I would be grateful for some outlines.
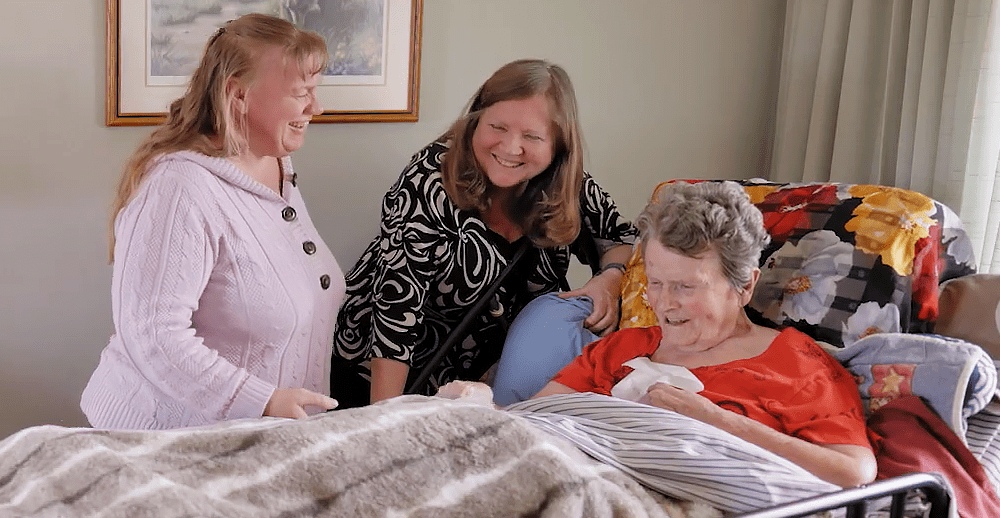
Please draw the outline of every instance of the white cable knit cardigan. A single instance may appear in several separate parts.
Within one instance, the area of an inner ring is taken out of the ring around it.
[[[99,428],[158,429],[197,425],[230,419],[260,416],[275,387],[302,387],[328,395],[332,327],[345,290],[343,272],[311,222],[297,187],[289,158],[282,159],[284,198],[247,176],[227,160],[190,152],[177,152],[158,159],[136,195],[119,214],[115,223],[116,242],[112,286],[112,303],[115,331],[82,395],[81,407],[92,425]]]

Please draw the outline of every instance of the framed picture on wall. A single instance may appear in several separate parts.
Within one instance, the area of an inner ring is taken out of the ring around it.
[[[106,125],[111,126],[157,125],[163,122],[170,102],[181,96],[209,38],[226,22],[251,12],[270,14],[289,20],[299,27],[319,33],[327,42],[330,58],[321,80],[317,95],[325,111],[313,118],[313,122],[412,122],[418,119],[419,70],[420,66],[422,0],[106,0]]]

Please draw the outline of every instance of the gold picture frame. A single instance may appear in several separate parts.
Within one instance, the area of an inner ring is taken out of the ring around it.
[[[423,0],[371,0],[381,18],[368,16],[365,27],[373,28],[381,39],[368,37],[365,48],[376,57],[360,61],[375,73],[355,72],[325,75],[316,92],[325,111],[313,118],[313,122],[329,123],[354,122],[416,122],[418,118],[422,14]],[[154,58],[165,55],[153,48],[169,38],[154,38],[153,12],[156,7],[168,7],[172,0],[106,0],[106,126],[135,126],[158,125],[164,121],[168,104],[183,94],[185,77],[179,74],[181,66],[176,66],[170,73],[150,72],[169,68],[155,63]],[[189,41],[196,38],[200,45],[188,44],[180,54],[188,59],[172,59],[170,63],[187,63],[199,59],[209,35],[189,34],[196,31],[183,29]],[[220,27],[228,15],[239,14],[256,0],[217,0],[212,3],[225,5],[225,11],[212,13]],[[259,5],[280,4],[282,18],[293,19],[296,13],[283,10],[289,5],[309,3],[286,0],[258,0]],[[317,12],[319,0],[313,0],[307,16]],[[205,22],[197,25],[203,31],[212,30]],[[339,55],[336,49],[331,49],[332,58]]]

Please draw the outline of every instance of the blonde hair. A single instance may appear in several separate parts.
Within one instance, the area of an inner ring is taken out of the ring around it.
[[[583,148],[574,90],[568,75],[560,66],[538,59],[525,59],[510,62],[499,69],[478,89],[461,116],[441,138],[452,141],[442,164],[443,183],[447,194],[461,210],[475,209],[482,213],[489,207],[488,179],[477,163],[472,146],[472,137],[483,111],[497,102],[526,99],[541,94],[549,101],[553,119],[554,138],[552,163],[545,171],[528,181],[524,192],[515,198],[508,215],[538,247],[566,245],[575,239],[580,229],[580,201],[583,178]]]
[[[236,114],[233,105],[233,92],[227,90],[227,84],[234,79],[246,87],[252,84],[262,55],[269,49],[276,47],[283,49],[286,59],[294,59],[304,76],[316,74],[324,69],[329,58],[325,42],[317,33],[299,30],[288,21],[268,15],[252,13],[231,21],[217,31],[208,41],[202,59],[194,72],[184,95],[171,103],[164,124],[149,135],[137,148],[125,163],[112,206],[109,224],[109,259],[113,261],[115,239],[114,224],[117,215],[133,197],[150,169],[155,158],[164,154],[182,150],[192,150],[206,155],[223,157],[237,155],[246,149],[245,114]]]

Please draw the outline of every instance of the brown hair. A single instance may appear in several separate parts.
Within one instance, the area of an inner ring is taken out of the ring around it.
[[[247,142],[244,132],[245,114],[234,113],[232,92],[227,92],[227,85],[233,78],[246,87],[253,83],[261,55],[270,48],[277,47],[283,49],[287,59],[295,60],[304,76],[316,74],[325,68],[329,58],[325,42],[317,33],[300,30],[283,19],[256,13],[252,13],[228,22],[208,40],[202,59],[194,72],[184,95],[171,103],[163,126],[155,130],[137,147],[124,166],[112,206],[109,228],[109,258],[113,261],[114,245],[114,222],[118,214],[133,197],[150,168],[154,158],[167,153],[183,150],[192,150],[210,156],[235,156],[245,150]]]
[[[583,148],[574,91],[568,75],[560,66],[538,59],[524,59],[511,62],[498,69],[479,89],[470,101],[462,117],[455,121],[442,140],[451,140],[450,148],[445,155],[442,171],[444,187],[451,200],[462,210],[475,209],[484,213],[490,204],[488,193],[489,180],[476,162],[471,139],[484,109],[502,101],[527,99],[542,94],[549,101],[553,117],[554,138],[552,163],[545,171],[528,181],[523,193],[516,197],[508,215],[537,246],[544,247],[570,244],[576,237],[580,228],[580,200],[583,177]]]

